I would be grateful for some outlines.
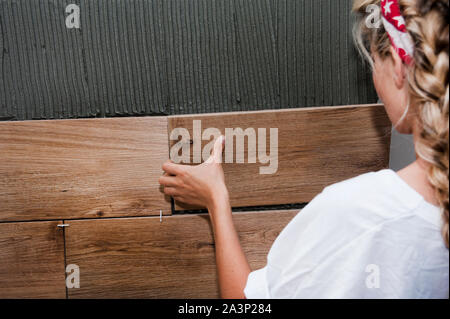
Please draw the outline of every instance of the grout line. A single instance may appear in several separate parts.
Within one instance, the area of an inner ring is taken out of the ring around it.
[[[287,204],[267,206],[239,207],[232,207],[232,213],[243,212],[257,212],[277,210],[285,210],[302,209],[309,203],[298,203],[296,204]],[[78,221],[101,220],[123,219],[140,218],[151,218],[158,219],[160,218],[159,214],[157,215],[149,215],[127,216],[119,216],[95,218],[72,218],[64,219],[63,222],[70,221]],[[205,210],[182,210],[176,211],[175,206],[173,198],[171,204],[172,211],[172,215],[163,215],[163,217],[167,217],[185,215],[193,215],[205,214],[209,213]],[[61,221],[61,219],[37,219],[33,220],[24,220],[4,221],[0,221],[0,225],[3,224],[21,223],[44,222]]]
[[[68,290],[66,282],[67,278],[66,267],[67,267],[67,263],[66,246],[66,227],[63,227],[63,233],[64,251],[64,269],[65,283],[64,281],[66,294],[66,299],[70,299],[68,297]],[[63,225],[65,222],[65,220],[62,220]]]
[[[171,198],[171,215],[176,215],[177,213],[175,206],[175,202],[172,196]]]
[[[247,212],[261,212],[268,211],[285,210],[289,210],[302,209],[309,203],[297,203],[295,204],[287,204],[275,205],[263,206],[241,207],[232,207],[232,213]],[[204,210],[178,210],[180,211],[175,210],[174,215],[183,215],[204,214],[208,214],[208,211],[203,209]]]
[[[170,131],[171,125],[170,117],[168,117],[167,120],[167,133],[168,151],[167,158],[170,159],[170,155],[171,143],[170,136],[171,132]],[[171,215],[174,215],[176,211],[175,210],[175,205],[173,197],[170,197],[171,211]]]
[[[136,218],[159,218],[159,214],[155,215],[142,215],[122,216],[118,216],[104,217],[98,218],[100,217],[86,218],[66,218],[65,221],[69,221],[88,220],[96,220],[111,219],[115,219]],[[24,220],[4,221],[0,221],[0,225],[2,224],[21,223],[42,222],[48,222],[61,221],[60,217],[55,219],[42,219]],[[169,215],[162,215],[165,216],[171,216]]]

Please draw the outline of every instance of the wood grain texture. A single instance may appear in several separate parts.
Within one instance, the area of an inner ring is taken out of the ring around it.
[[[0,225],[0,299],[13,298],[66,298],[65,274],[64,259],[64,243],[63,230],[57,227],[58,221],[46,222],[6,223]]]
[[[170,204],[161,192],[158,180],[162,173],[161,165],[168,158],[167,117],[145,117],[141,118],[97,119],[46,121],[0,122],[0,221],[64,219],[102,217],[159,215],[160,208],[166,214],[170,213]]]
[[[66,233],[67,263],[80,265],[80,289],[69,289],[69,298],[214,298],[219,297],[215,262],[214,243],[208,215],[181,215],[166,217],[161,224],[158,218],[132,218],[105,220],[91,220],[71,221]],[[278,211],[273,212],[235,213],[234,220],[242,243],[253,270],[265,267],[268,252],[273,242],[279,233],[299,211]]]
[[[248,164],[247,141],[244,152],[245,164],[223,164],[232,207],[241,207],[301,203],[308,202],[326,186],[368,172],[388,168],[391,124],[382,105],[363,105],[361,106],[350,106],[288,110],[181,116],[169,117],[169,136],[174,128],[187,128],[192,138],[193,120],[201,120],[202,129],[217,128],[224,134],[226,128],[255,128],[267,128],[267,142],[270,128],[278,128],[278,171],[272,175],[260,175],[259,168],[266,164]],[[193,208],[178,204],[177,210]],[[202,147],[209,142],[203,141]],[[171,146],[177,142],[172,141]]]

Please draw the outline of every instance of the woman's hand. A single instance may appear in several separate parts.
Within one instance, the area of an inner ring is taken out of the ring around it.
[[[216,258],[221,296],[225,298],[245,298],[244,291],[248,276],[251,270],[245,255],[240,244],[238,235],[235,229],[221,162],[224,142],[224,138],[222,135],[215,143],[211,157],[203,164],[196,166],[177,165],[170,161],[166,162],[162,167],[166,174],[159,179],[160,184],[164,186],[164,193],[171,196],[176,200],[188,204],[207,207],[211,217],[216,249]]]
[[[211,210],[218,204],[228,200],[228,192],[225,184],[225,180],[222,165],[222,156],[224,141],[224,137],[220,136],[216,141],[210,158],[202,164],[197,166],[178,165],[168,160],[162,167],[165,173],[159,180],[159,183],[164,186],[164,194],[172,196],[175,200],[186,204],[204,207]]]

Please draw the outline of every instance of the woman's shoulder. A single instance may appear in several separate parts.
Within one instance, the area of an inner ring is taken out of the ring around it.
[[[331,205],[336,212],[343,212],[347,217],[353,212],[360,215],[366,213],[371,214],[375,213],[386,218],[396,218],[400,215],[404,215],[413,214],[416,209],[424,203],[423,197],[402,180],[393,170],[387,169],[374,172],[370,172],[326,187],[316,199],[328,205]]]
[[[385,186],[394,184],[398,184],[398,179],[395,172],[389,169],[385,169],[375,172],[370,172],[357,176],[351,178],[328,186],[324,188],[324,191],[353,191],[357,192],[360,191],[364,191],[368,189],[372,189],[376,188],[385,189]]]
[[[411,231],[421,232],[424,228],[434,231],[439,237],[441,220],[439,208],[425,202],[424,198],[399,177],[393,170],[385,170],[368,173],[328,186],[307,205],[290,223],[283,233],[288,234],[300,233],[307,234],[309,229],[312,238],[317,231],[336,234],[343,242],[350,241],[366,232],[376,232],[383,227],[389,227],[393,229],[403,229],[405,225],[409,225]]]

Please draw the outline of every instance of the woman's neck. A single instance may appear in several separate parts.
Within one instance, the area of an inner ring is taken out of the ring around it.
[[[398,175],[409,185],[414,189],[421,195],[422,195],[427,202],[433,204],[431,205],[439,206],[439,203],[435,196],[435,192],[428,178],[428,172],[430,168],[431,164],[427,162],[419,156],[416,151],[416,160],[411,164],[398,172]],[[414,125],[413,133],[414,141],[415,146],[418,140],[420,132],[418,125]]]

